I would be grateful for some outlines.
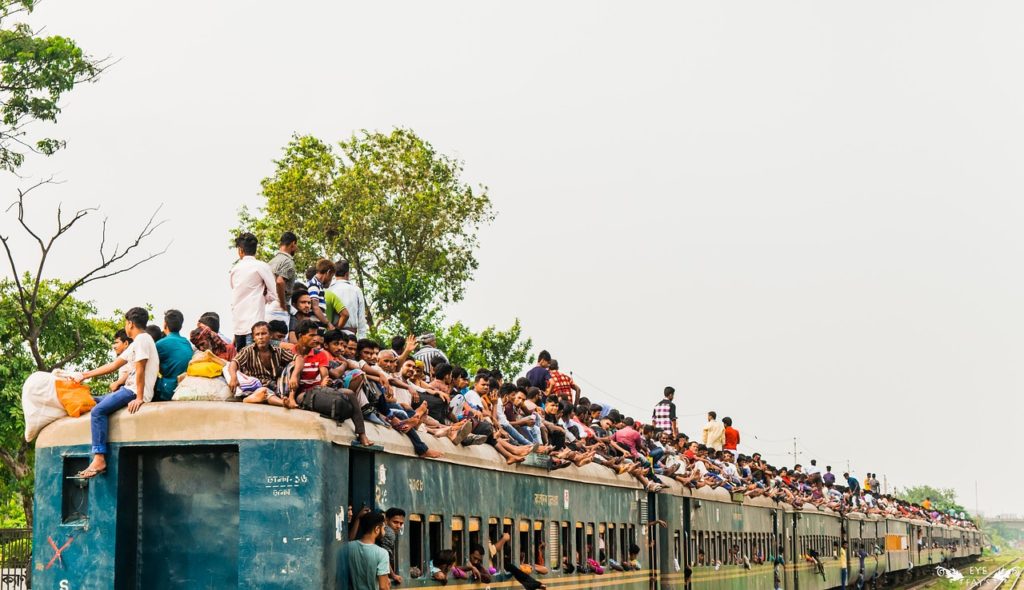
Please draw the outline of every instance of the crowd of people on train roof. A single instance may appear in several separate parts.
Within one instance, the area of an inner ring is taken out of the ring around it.
[[[235,240],[239,258],[230,271],[232,324],[230,336],[222,334],[218,313],[203,313],[183,337],[184,317],[179,310],[166,311],[162,327],[149,324],[149,311],[136,307],[126,313],[125,328],[114,335],[115,361],[96,369],[70,375],[77,381],[117,372],[110,394],[100,397],[91,413],[93,462],[79,476],[90,478],[105,472],[109,414],[126,407],[131,414],[150,401],[170,401],[193,363],[213,363],[223,368],[215,378],[224,380],[237,401],[316,411],[316,400],[346,400],[357,438],[354,444],[373,445],[364,428],[367,421],[407,435],[417,455],[435,459],[443,455],[423,442],[423,437],[445,438],[457,445],[490,445],[509,465],[525,461],[531,454],[548,457],[544,462],[552,470],[592,463],[631,477],[650,492],[661,491],[669,478],[690,489],[719,488],[751,498],[763,497],[800,507],[809,503],[838,512],[858,512],[960,525],[969,523],[964,514],[943,513],[930,506],[909,503],[882,492],[873,473],[862,482],[845,472],[838,477],[827,464],[822,471],[813,459],[808,466],[776,467],[767,463],[759,452],[742,453],[740,435],[731,418],[711,411],[699,437],[692,439],[678,429],[673,387],[667,387],[646,424],[607,404],[589,399],[574,380],[547,351],[541,351],[534,366],[516,380],[489,368],[467,368],[451,364],[433,335],[397,336],[383,344],[369,338],[365,298],[351,279],[349,262],[321,259],[301,277],[293,259],[299,240],[289,231],[280,237],[279,250],[269,263],[256,259],[257,238],[245,232]]]

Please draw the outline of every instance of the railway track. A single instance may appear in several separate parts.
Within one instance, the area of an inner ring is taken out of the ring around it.
[[[993,571],[977,582],[969,587],[969,590],[1013,590],[1020,585],[1022,569],[1013,565],[1019,560],[1016,558],[1009,561],[999,568]],[[1010,572],[1003,577],[1003,572]]]

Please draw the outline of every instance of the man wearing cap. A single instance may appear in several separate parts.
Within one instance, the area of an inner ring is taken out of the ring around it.
[[[424,362],[424,369],[428,376],[433,377],[433,369],[435,365],[435,359],[440,358],[443,362],[448,363],[448,359],[444,353],[436,347],[436,336],[432,333],[428,333],[417,337],[417,341],[422,347],[412,355],[414,359]]]

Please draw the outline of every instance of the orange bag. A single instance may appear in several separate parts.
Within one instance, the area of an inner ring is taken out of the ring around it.
[[[61,379],[56,379],[55,384],[58,399],[69,416],[76,417],[88,412],[97,404],[91,394],[89,387],[83,384]]]

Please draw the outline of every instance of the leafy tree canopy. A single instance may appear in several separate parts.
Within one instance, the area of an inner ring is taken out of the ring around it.
[[[532,339],[523,339],[520,322],[517,318],[512,326],[504,331],[491,326],[478,333],[473,331],[461,322],[457,322],[446,328],[437,328],[436,333],[438,346],[446,355],[453,364],[465,367],[471,371],[480,368],[499,369],[506,379],[510,379],[519,373],[528,362]]]
[[[906,501],[917,504],[921,504],[926,498],[930,498],[933,509],[947,513],[951,510],[958,512],[963,512],[965,515],[969,513],[964,507],[957,502],[957,497],[955,491],[951,488],[937,488],[926,485],[918,485],[905,488],[896,488],[895,495],[899,498]]]
[[[491,203],[484,187],[473,188],[462,179],[463,163],[436,151],[432,145],[407,129],[396,129],[389,133],[363,132],[333,146],[313,136],[294,136],[285,148],[273,175],[262,181],[263,204],[256,213],[242,208],[239,228],[256,233],[267,257],[273,252],[283,231],[294,231],[300,239],[297,263],[303,269],[321,257],[335,259],[340,255],[351,262],[353,278],[367,297],[372,332],[418,333],[437,323],[443,304],[459,301],[478,264],[475,254],[478,229],[493,219]]]
[[[55,122],[61,110],[59,102],[63,94],[69,91],[77,84],[95,79],[102,70],[102,61],[92,59],[70,38],[59,36],[41,36],[27,24],[11,22],[17,15],[30,13],[35,8],[36,0],[0,0],[0,170],[15,171],[23,162],[27,152],[49,155],[66,145],[63,140],[49,137],[29,139],[27,127],[34,122]]]

